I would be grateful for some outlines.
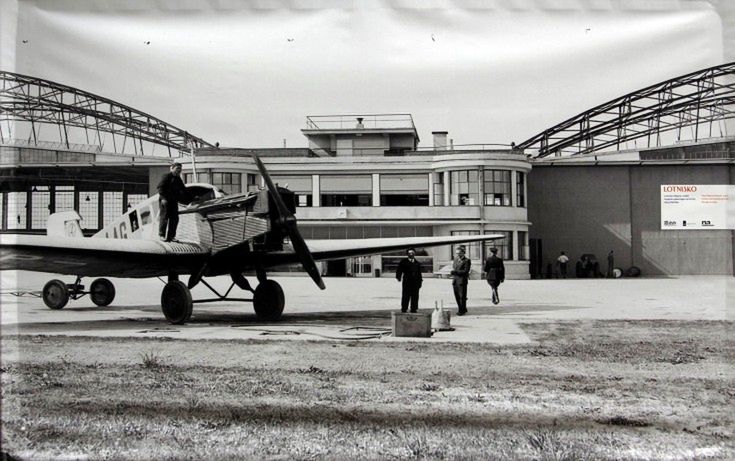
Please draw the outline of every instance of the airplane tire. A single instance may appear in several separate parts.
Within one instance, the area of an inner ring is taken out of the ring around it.
[[[68,289],[66,284],[60,280],[55,279],[48,282],[43,288],[42,295],[43,300],[47,307],[53,310],[60,310],[68,303],[69,295]]]
[[[113,283],[105,278],[100,278],[95,280],[94,280],[90,286],[90,297],[93,303],[98,306],[107,306],[114,300],[116,292]]]
[[[165,286],[161,295],[161,303],[163,314],[170,323],[178,325],[186,323],[191,318],[193,306],[191,292],[183,282],[177,280],[175,281],[169,281]]]
[[[279,284],[272,280],[265,280],[256,287],[253,298],[253,304],[255,312],[259,320],[270,321],[274,321],[280,319],[282,313],[285,305],[285,296],[283,290]]]

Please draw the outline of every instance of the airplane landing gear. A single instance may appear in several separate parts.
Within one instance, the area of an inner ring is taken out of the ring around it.
[[[167,320],[173,324],[180,325],[185,323],[190,319],[192,314],[193,304],[191,293],[186,284],[178,280],[170,280],[165,286],[161,295],[161,304],[163,313]]]
[[[90,290],[89,294],[93,303],[98,306],[108,306],[114,299],[116,294],[114,285],[108,279],[102,278],[94,280],[90,286]]]
[[[42,291],[42,298],[47,307],[54,310],[60,310],[68,303],[69,297],[69,292],[66,284],[60,280],[56,279],[47,282]]]
[[[277,320],[281,317],[285,304],[285,296],[283,290],[279,284],[272,280],[263,280],[256,288],[254,292],[253,305],[256,314],[259,320],[273,321]]]
[[[108,279],[100,278],[93,281],[90,287],[90,291],[84,291],[85,286],[81,284],[81,277],[77,277],[74,283],[66,285],[63,281],[56,279],[49,281],[44,287],[42,291],[42,298],[47,307],[54,310],[59,310],[66,306],[69,300],[77,300],[88,294],[95,305],[100,306],[107,306],[115,299],[115,287]]]
[[[276,281],[265,279],[265,273],[263,270],[259,275],[259,283],[256,289],[252,290],[246,279],[240,274],[232,275],[233,282],[224,294],[220,293],[202,277],[199,281],[217,297],[205,299],[193,299],[189,287],[179,280],[177,274],[169,274],[169,278],[161,294],[161,303],[163,314],[170,323],[180,325],[188,322],[192,315],[193,304],[223,301],[233,301],[252,302],[258,319],[264,321],[274,321],[280,318],[285,306],[285,296],[282,288]],[[252,299],[235,298],[227,296],[235,286],[254,292]]]

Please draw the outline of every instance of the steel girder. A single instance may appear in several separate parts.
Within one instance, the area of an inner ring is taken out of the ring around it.
[[[681,140],[682,128],[689,127],[692,132],[689,139],[695,141],[712,136],[713,125],[735,117],[735,62],[697,71],[650,86],[605,103],[573,117],[546,130],[519,144],[518,148],[538,151],[536,157],[575,155],[601,151],[613,147],[618,150],[624,142],[646,138],[647,147],[661,146],[661,133],[675,131],[676,141]]]
[[[7,130],[12,122],[25,122],[31,124],[28,133],[28,141],[34,144],[41,141],[38,137],[40,125],[44,124],[57,125],[59,133],[59,142],[70,148],[70,129],[82,130],[87,144],[104,144],[102,134],[110,134],[112,139],[112,152],[124,154],[127,143],[132,142],[135,155],[145,155],[143,142],[166,146],[170,157],[172,148],[182,152],[188,152],[190,148],[213,147],[213,145],[157,118],[106,98],[98,96],[82,90],[46,80],[4,71],[0,71],[0,137],[5,137],[11,134],[1,132]]]

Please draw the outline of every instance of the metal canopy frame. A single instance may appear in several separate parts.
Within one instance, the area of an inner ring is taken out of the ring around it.
[[[0,70],[0,139],[11,139],[14,124],[27,122],[28,145],[43,145],[45,140],[40,138],[41,125],[54,125],[58,131],[58,142],[67,149],[73,149],[71,137],[76,136],[90,144],[98,145],[100,151],[105,145],[105,140],[111,137],[112,152],[121,154],[130,153],[141,156],[153,153],[151,148],[147,153],[144,147],[147,143],[166,147],[170,158],[174,149],[183,152],[204,147],[216,147],[202,139],[150,115],[103,97],[79,89],[42,79]],[[110,153],[109,144],[104,150]]]
[[[735,62],[725,64],[697,71],[650,86],[605,103],[579,114],[520,143],[517,148],[537,151],[536,157],[579,155],[602,151],[612,147],[619,151],[625,142],[646,138],[646,147],[661,147],[662,133],[673,132],[675,142],[682,141],[687,135],[682,128],[691,127],[687,140],[696,141],[713,137],[713,128],[717,127],[720,133],[714,133],[718,137],[726,136],[726,126],[723,134],[724,121],[735,118]]]

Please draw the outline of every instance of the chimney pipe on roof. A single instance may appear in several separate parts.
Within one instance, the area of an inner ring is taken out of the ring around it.
[[[434,150],[447,150],[447,139],[448,131],[432,131],[433,138]]]
[[[364,128],[363,119],[365,118],[361,117],[357,117],[357,121],[356,128],[360,129]]]

